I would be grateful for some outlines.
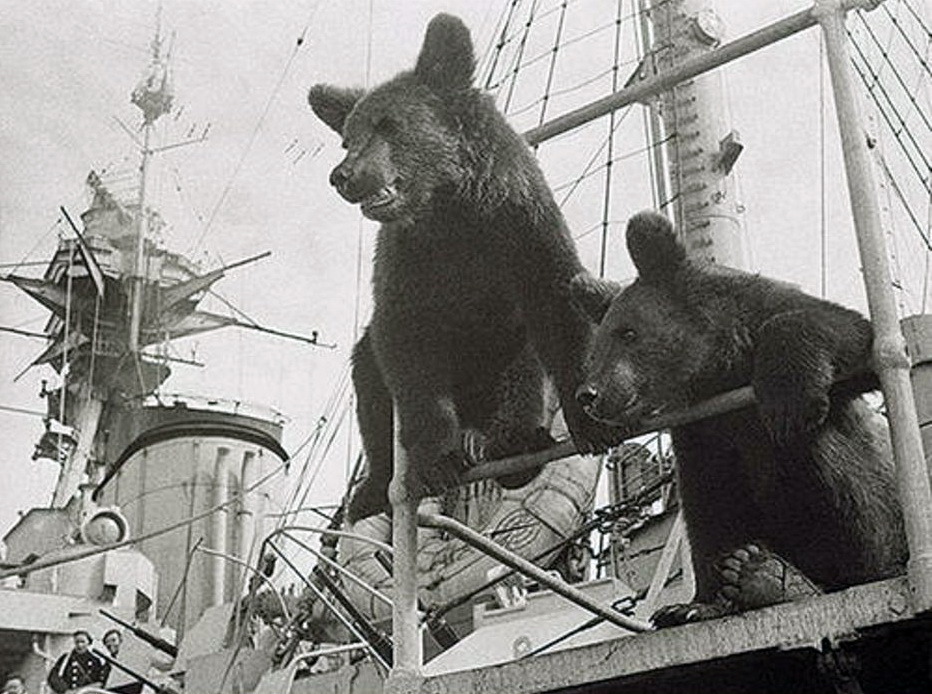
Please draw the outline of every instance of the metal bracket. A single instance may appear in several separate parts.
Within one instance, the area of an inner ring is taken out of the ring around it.
[[[732,130],[719,142],[719,150],[714,157],[712,166],[713,170],[721,173],[727,176],[731,171],[738,158],[744,149],[744,145],[741,143],[739,134],[736,130]]]

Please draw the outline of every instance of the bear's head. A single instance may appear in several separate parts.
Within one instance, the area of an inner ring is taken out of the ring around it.
[[[315,84],[310,90],[308,99],[315,114],[342,136],[346,157],[331,171],[330,182],[347,201],[359,204],[365,217],[381,222],[415,219],[428,211],[437,190],[457,186],[463,176],[465,152],[461,135],[463,111],[459,101],[473,92],[472,79],[475,66],[474,50],[468,29],[460,20],[441,13],[430,22],[415,68],[369,91]]]
[[[689,262],[667,218],[652,212],[641,212],[630,219],[627,229],[627,246],[638,273],[637,279],[626,288],[585,275],[574,277],[572,288],[574,303],[598,325],[586,367],[586,378],[577,391],[577,400],[586,412],[595,419],[631,427],[645,417],[688,404],[696,378],[708,367],[718,334],[709,315],[690,300],[691,284],[700,271]]]

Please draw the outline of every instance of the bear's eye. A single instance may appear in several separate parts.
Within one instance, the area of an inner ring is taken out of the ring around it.
[[[626,344],[630,344],[637,340],[638,334],[633,328],[627,327],[622,327],[616,330],[616,334],[619,339]]]

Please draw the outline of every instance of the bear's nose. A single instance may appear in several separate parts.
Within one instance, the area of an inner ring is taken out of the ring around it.
[[[589,409],[593,407],[599,398],[599,392],[595,387],[589,384],[584,384],[579,387],[575,394],[576,399],[579,405],[585,409]]]
[[[334,168],[329,177],[329,181],[332,186],[339,189],[347,183],[351,177],[351,172],[345,163],[342,163]]]

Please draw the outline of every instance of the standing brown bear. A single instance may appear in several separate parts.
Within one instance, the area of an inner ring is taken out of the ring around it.
[[[359,204],[365,216],[380,223],[373,276],[374,305],[372,321],[354,351],[353,373],[361,435],[369,464],[368,476],[354,493],[347,515],[351,522],[386,509],[386,489],[392,473],[392,401],[396,402],[400,438],[424,492],[439,492],[457,484],[466,464],[462,438],[465,428],[479,430],[488,440],[488,458],[549,446],[548,375],[555,385],[571,435],[582,452],[606,446],[605,428],[585,417],[575,400],[591,329],[571,304],[569,282],[582,268],[560,211],[526,144],[497,111],[490,96],[471,86],[476,61],[469,32],[459,19],[441,13],[430,22],[415,68],[368,92],[316,84],[308,97],[315,114],[342,136],[346,157],[331,171],[330,182],[347,201]]]
[[[907,555],[902,518],[895,491],[886,421],[870,409],[859,394],[876,386],[871,370],[872,326],[858,313],[763,277],[690,262],[665,217],[645,211],[629,220],[627,246],[639,274],[635,282],[623,290],[582,275],[572,285],[578,303],[598,325],[586,381],[577,398],[592,417],[628,427],[659,411],[682,408],[739,386],[752,385],[758,405],[675,428],[672,432],[681,501],[691,547],[697,586],[693,604],[664,607],[654,618],[659,626],[708,618],[776,602],[820,589],[833,590],[902,573]]]

